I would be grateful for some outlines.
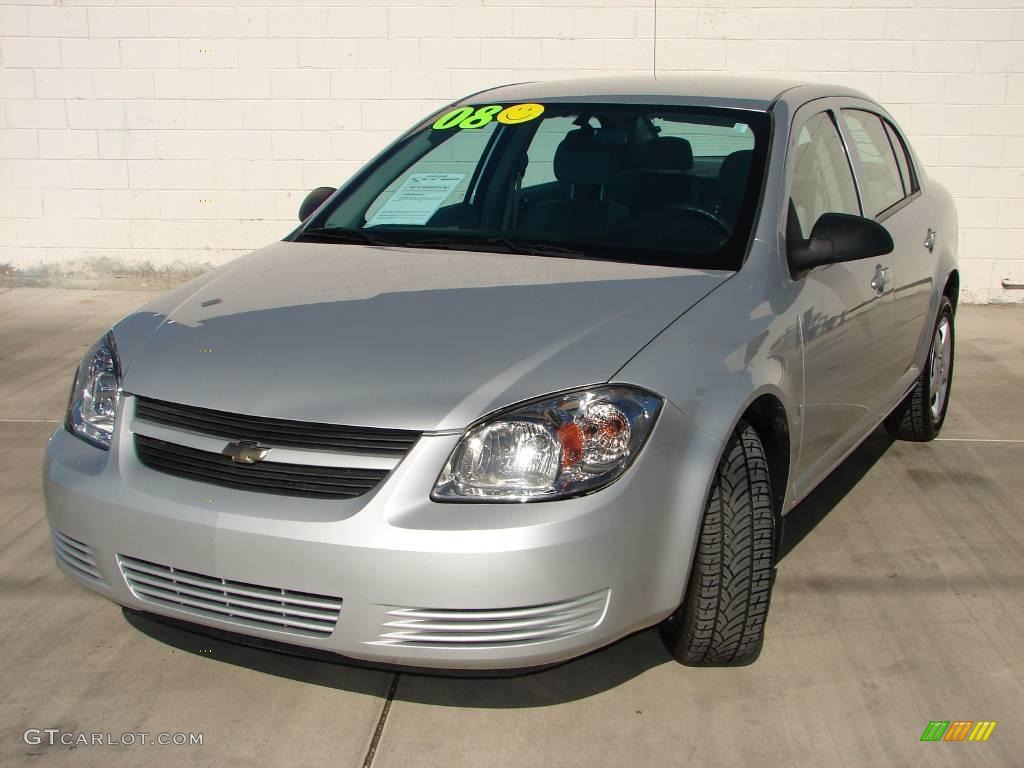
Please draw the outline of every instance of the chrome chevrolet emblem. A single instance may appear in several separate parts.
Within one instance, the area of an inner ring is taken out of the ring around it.
[[[220,454],[228,457],[235,462],[250,464],[263,460],[269,452],[269,448],[262,447],[256,442],[243,440],[227,444]]]

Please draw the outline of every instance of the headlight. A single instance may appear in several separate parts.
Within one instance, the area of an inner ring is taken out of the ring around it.
[[[621,386],[603,386],[569,393],[530,403],[498,414],[467,430],[451,455],[435,486],[434,500],[519,501],[555,499],[590,492],[610,484],[624,472],[646,441],[662,403],[661,398],[642,390]]]
[[[72,389],[66,419],[66,428],[74,434],[103,449],[109,449],[113,433],[115,416],[121,396],[121,369],[112,333],[108,332],[86,353],[79,366]]]

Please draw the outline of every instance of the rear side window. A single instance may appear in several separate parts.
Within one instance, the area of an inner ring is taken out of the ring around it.
[[[557,181],[554,171],[554,156],[558,146],[570,132],[579,127],[577,118],[567,116],[551,118],[541,122],[527,149],[527,164],[522,183],[523,189]],[[593,128],[598,128],[596,121],[592,119],[586,123]]]
[[[852,151],[856,153],[859,163],[861,188],[866,215],[877,216],[904,198],[905,194],[903,180],[894,150],[881,120],[876,114],[860,110],[842,110],[842,116],[853,143]]]
[[[823,213],[844,213],[857,215],[861,213],[849,163],[838,132],[829,114],[824,112],[811,117],[800,130],[793,156],[793,170],[790,197],[789,230],[793,237],[807,238],[815,222]]]
[[[886,132],[896,156],[903,183],[905,194],[909,196],[918,191],[919,187],[910,154],[904,142],[898,133],[888,121],[883,120]]]

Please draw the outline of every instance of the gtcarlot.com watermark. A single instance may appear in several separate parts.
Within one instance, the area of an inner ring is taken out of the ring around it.
[[[67,731],[57,728],[29,728],[23,732],[23,741],[29,745],[40,745],[78,747],[87,746],[127,746],[146,745],[169,746],[194,746],[203,744],[203,733],[167,732],[154,733],[146,732],[125,732],[120,734],[112,732],[85,732]]]

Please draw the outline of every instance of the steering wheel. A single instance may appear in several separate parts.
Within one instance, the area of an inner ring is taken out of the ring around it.
[[[669,208],[674,212],[693,215],[711,222],[722,232],[722,240],[726,241],[730,239],[732,235],[732,229],[723,220],[713,213],[705,209],[694,206],[686,205],[674,205]]]

